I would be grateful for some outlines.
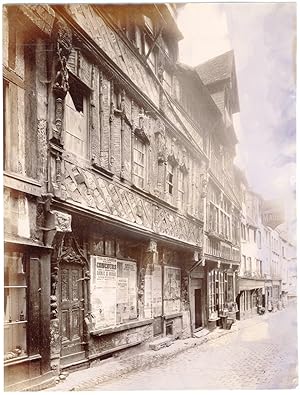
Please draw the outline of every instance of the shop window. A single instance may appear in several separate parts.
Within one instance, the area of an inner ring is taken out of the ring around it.
[[[224,300],[225,294],[225,289],[224,284],[225,276],[223,272],[220,272],[219,275],[219,309],[222,311],[224,309],[225,299]]]
[[[25,256],[21,253],[9,253],[5,254],[4,283],[4,360],[7,361],[19,359],[27,356],[26,326],[27,320],[27,310],[26,306],[27,302],[27,291],[26,268]]]
[[[135,136],[134,135],[133,146],[133,183],[137,186],[141,188],[145,188],[146,168],[146,145],[139,137]]]
[[[232,302],[234,301],[233,288],[233,275],[229,274],[227,276],[227,302]]]
[[[209,282],[208,286],[209,296],[209,318],[214,318],[214,317],[217,313],[217,290],[216,285],[217,275],[217,271],[215,270],[211,270],[213,271],[209,271],[208,278]]]
[[[82,158],[86,158],[88,150],[88,94],[87,90],[82,83],[81,83],[73,77],[70,80],[70,88],[65,99],[65,119],[66,123],[65,144],[65,149],[73,154]]]

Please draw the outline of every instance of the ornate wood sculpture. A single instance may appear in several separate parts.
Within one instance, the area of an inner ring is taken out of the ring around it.
[[[67,62],[72,49],[72,32],[66,23],[62,20],[57,20],[55,28],[56,35],[55,40],[56,49],[55,70],[56,74],[53,86],[53,91],[55,98],[55,124],[52,131],[53,133],[53,138],[58,145],[63,145],[62,136],[62,130],[64,111],[64,100],[69,88],[68,75]]]

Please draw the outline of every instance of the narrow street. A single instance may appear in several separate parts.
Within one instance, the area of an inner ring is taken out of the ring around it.
[[[231,333],[212,342],[180,354],[168,363],[160,367],[152,368],[146,371],[133,373],[126,376],[95,387],[89,390],[161,390],[216,389],[282,389],[295,388],[297,384],[297,328],[296,319],[297,315],[296,304],[291,304],[285,310],[264,316],[259,324],[254,324],[252,319],[248,320],[249,325],[237,332]]]

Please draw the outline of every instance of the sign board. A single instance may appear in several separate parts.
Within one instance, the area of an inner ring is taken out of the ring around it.
[[[279,225],[283,223],[285,219],[284,218],[284,208],[282,202],[278,200],[272,200],[270,201],[264,201],[262,207],[262,221],[264,225],[274,229]]]

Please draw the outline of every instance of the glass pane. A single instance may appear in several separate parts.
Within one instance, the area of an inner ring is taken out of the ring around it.
[[[27,352],[26,347],[26,324],[22,323],[15,324],[4,324],[4,334],[5,338],[4,347],[4,360],[6,361],[17,358],[25,356]]]
[[[4,306],[5,322],[15,322],[22,321],[26,320],[26,288],[4,288]]]
[[[19,286],[26,285],[25,270],[25,264],[23,258],[23,253],[19,253],[15,252],[17,253],[5,254],[5,262],[4,285],[6,286],[11,285]]]

